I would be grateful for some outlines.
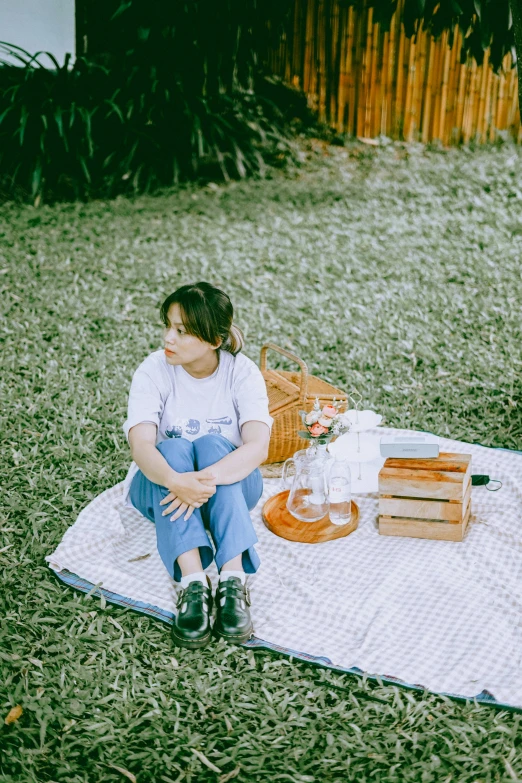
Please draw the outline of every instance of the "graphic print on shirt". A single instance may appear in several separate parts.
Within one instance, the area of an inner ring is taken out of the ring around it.
[[[200,430],[200,424],[199,420],[193,419],[178,419],[183,423],[171,425],[165,429],[165,435],[170,438],[178,438],[182,437],[184,427],[186,435],[197,435]]]
[[[209,434],[221,434],[222,430],[220,425],[226,426],[230,426],[232,423],[232,419],[228,416],[216,418],[207,418],[206,422],[212,425],[206,429]]]
[[[182,427],[177,425],[172,425],[174,426],[168,427],[165,429],[165,433],[166,437],[171,438],[178,438],[182,437]]]
[[[192,419],[188,419],[185,425],[185,430],[188,435],[195,435],[199,433],[200,429],[200,424],[199,420]]]

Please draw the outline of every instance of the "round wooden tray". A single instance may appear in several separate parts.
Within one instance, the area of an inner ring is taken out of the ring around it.
[[[288,540],[305,543],[321,543],[347,536],[358,527],[359,509],[356,503],[352,500],[352,514],[350,522],[344,525],[336,525],[331,522],[328,515],[313,523],[304,522],[294,517],[286,508],[286,503],[290,490],[285,490],[267,499],[265,503],[262,512],[263,521],[267,528],[273,533]]]

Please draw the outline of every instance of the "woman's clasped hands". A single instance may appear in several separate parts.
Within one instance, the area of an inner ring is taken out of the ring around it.
[[[169,493],[160,502],[161,506],[169,504],[162,514],[164,516],[175,511],[170,520],[175,521],[186,511],[184,519],[188,521],[195,508],[200,508],[216,491],[217,477],[211,466],[199,471],[192,471],[178,474],[168,487]]]

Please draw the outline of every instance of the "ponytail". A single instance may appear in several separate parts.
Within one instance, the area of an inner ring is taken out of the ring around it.
[[[234,324],[232,324],[229,331],[228,335],[222,344],[221,348],[235,355],[243,349],[245,344],[245,338],[241,329]]]

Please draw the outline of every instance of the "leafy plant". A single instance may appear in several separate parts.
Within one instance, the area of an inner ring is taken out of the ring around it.
[[[2,52],[16,59],[18,66],[4,58],[0,72],[0,179],[5,195],[28,194],[38,204],[45,193],[46,198],[83,197],[131,192],[145,192],[203,176],[227,180],[254,174],[265,175],[267,166],[298,158],[286,116],[269,95],[270,85],[257,68],[257,93],[254,89],[255,51],[242,58],[237,51],[238,38],[225,37],[218,52],[203,40],[203,27],[179,6],[156,27],[145,28],[135,16],[144,4],[127,4],[116,9],[109,22],[116,26],[114,37],[123,47],[122,52],[78,57],[73,66],[68,55],[61,66],[49,52],[30,53],[3,42]],[[50,58],[53,69],[45,68],[44,57]],[[125,27],[126,14],[132,17]]]

